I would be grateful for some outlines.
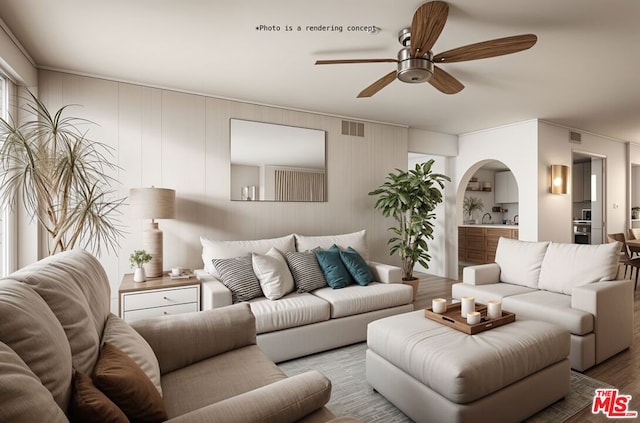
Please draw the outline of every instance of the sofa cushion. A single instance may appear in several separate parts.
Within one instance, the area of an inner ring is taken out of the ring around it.
[[[115,315],[111,314],[105,325],[102,342],[111,344],[126,354],[137,364],[153,383],[160,394],[162,394],[160,371],[158,361],[153,351],[145,339],[122,319]]]
[[[571,244],[565,243],[550,243],[543,261],[540,276],[539,289],[571,295],[573,288],[595,282],[613,280],[617,276],[620,244],[615,242],[606,244],[594,245]]]
[[[71,350],[73,367],[87,374],[91,373],[97,359],[100,347],[100,339],[106,321],[110,313],[110,289],[109,280],[100,262],[88,252],[80,249],[75,249],[47,257],[12,274],[11,278],[29,285],[42,297],[64,329]],[[69,388],[71,385],[71,375],[69,371]]]
[[[348,316],[409,304],[413,302],[413,287],[401,284],[389,284],[374,282],[366,286],[353,285],[337,290],[326,288],[315,290],[312,294],[330,303],[331,307],[331,318],[338,318]]]
[[[167,416],[162,398],[152,382],[129,356],[109,343],[105,343],[101,349],[94,373],[93,378],[95,385],[126,414],[129,419],[136,422],[147,423],[159,422],[167,420]]]
[[[256,299],[249,302],[252,312],[255,316],[256,322],[256,330],[258,334],[310,324],[322,321],[328,320],[330,316],[330,305],[325,301],[309,293],[292,293],[282,298],[277,301],[273,301],[263,298]]]
[[[18,354],[6,345],[0,341],[0,422],[25,423],[45,422],[50,423],[68,423],[67,417],[38,376],[34,374]],[[52,356],[47,356],[48,361],[53,362]],[[68,361],[71,353],[66,352]],[[33,353],[43,353],[34,349]],[[6,320],[2,319],[5,324]]]
[[[283,252],[296,250],[294,236],[295,235],[291,234],[283,237],[255,240],[222,241],[214,240],[201,236],[200,240],[203,248],[202,253],[202,258],[205,270],[214,277],[220,276],[212,263],[212,259],[218,259],[233,258],[256,252],[254,253],[266,254],[273,246]]]
[[[279,250],[275,248],[271,248],[266,254],[252,253],[252,262],[253,270],[260,283],[260,285],[265,297],[271,300],[276,300],[291,292],[295,289],[295,284],[285,258]]]
[[[568,330],[575,335],[585,335],[593,332],[594,326],[594,316],[587,312],[571,308],[571,296],[542,290],[538,290],[534,292],[511,296],[504,298],[502,302],[504,310],[516,313],[517,319],[527,319],[544,321],[558,325]]]
[[[500,266],[500,281],[513,284],[534,288],[538,287],[540,273],[543,260],[549,244],[548,242],[534,242],[522,241],[501,237],[498,242],[495,258],[495,262]]]
[[[234,303],[244,301],[263,296],[260,284],[253,270],[252,258],[251,253],[245,256],[226,259],[213,259],[213,263],[219,273],[222,282],[232,293],[232,298]]]
[[[117,423],[130,423],[123,411],[95,386],[90,378],[81,372],[77,371],[74,376],[73,391],[73,395],[72,400],[69,406],[71,421],[79,423],[86,422]]]
[[[344,265],[340,255],[340,250],[335,244],[327,250],[318,249],[314,251],[319,264],[327,283],[331,288],[336,289],[343,288],[351,283],[352,281],[351,275]]]
[[[0,281],[0,341],[16,352],[38,379],[51,393],[55,402],[64,410],[71,396],[72,375],[71,352],[64,330],[53,313],[42,298],[29,286],[13,280],[8,279]],[[0,409],[4,406],[0,401]],[[2,385],[0,381],[0,392]]]
[[[367,263],[357,251],[351,247],[349,247],[345,250],[340,250],[340,258],[356,283],[363,286],[367,285],[375,279]]]
[[[360,231],[346,234],[318,236],[308,236],[295,234],[295,239],[297,251],[303,251],[312,250],[316,248],[327,249],[336,244],[340,249],[345,250],[350,246],[361,254],[365,260],[369,260],[368,247],[366,237],[366,230],[362,230]]]
[[[310,251],[303,252],[285,252],[285,256],[289,267],[293,276],[298,293],[309,292],[321,288],[328,286],[326,280],[320,267],[315,253]]]
[[[473,296],[476,302],[484,304],[491,300],[501,300],[509,296],[517,295],[536,291],[535,289],[507,283],[498,283],[478,285],[473,285],[465,283],[457,283],[452,285],[452,297],[459,300],[464,296]]]

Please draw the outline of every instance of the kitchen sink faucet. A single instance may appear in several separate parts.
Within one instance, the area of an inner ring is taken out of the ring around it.
[[[489,216],[490,220],[492,217],[493,216],[489,213],[485,213],[482,218],[482,222],[484,225],[484,218],[487,216]]]

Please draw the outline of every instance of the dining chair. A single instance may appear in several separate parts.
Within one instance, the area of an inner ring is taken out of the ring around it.
[[[631,271],[629,277],[633,277],[633,273],[634,269],[636,270],[634,291],[637,287],[638,277],[638,273],[640,270],[640,257],[633,258],[627,245],[626,239],[624,233],[614,233],[612,234],[608,234],[608,238],[610,242],[618,241],[621,244],[620,249],[619,263],[625,267],[624,276],[626,279],[627,272],[630,267]]]
[[[629,239],[640,239],[640,228],[630,228],[628,231],[629,235]]]

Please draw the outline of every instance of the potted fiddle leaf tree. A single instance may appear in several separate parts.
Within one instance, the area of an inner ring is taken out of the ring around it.
[[[23,108],[31,117],[19,123],[12,119],[0,119],[0,207],[13,207],[20,204],[31,218],[36,220],[47,235],[49,255],[79,246],[99,255],[102,247],[117,252],[119,238],[122,234],[117,217],[124,198],[118,198],[114,188],[118,183],[111,175],[117,171],[117,166],[113,164],[112,149],[105,144],[89,139],[86,126],[91,123],[85,119],[67,116],[68,106],[64,106],[53,113],[32,93]]]
[[[368,195],[379,196],[375,204],[375,208],[381,211],[385,217],[391,217],[396,221],[396,225],[388,229],[395,234],[388,241],[390,248],[390,255],[398,253],[402,261],[403,281],[409,281],[418,279],[413,276],[413,269],[417,262],[427,269],[430,258],[427,240],[433,240],[434,221],[436,217],[434,211],[435,207],[443,201],[442,189],[450,178],[445,175],[431,172],[435,160],[432,159],[422,164],[416,164],[415,168],[407,171],[397,169],[386,177],[386,181],[377,189]]]

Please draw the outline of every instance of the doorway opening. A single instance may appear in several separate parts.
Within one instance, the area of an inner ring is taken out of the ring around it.
[[[606,161],[605,157],[587,152],[573,151],[572,156],[572,206],[573,242],[577,244],[601,244],[607,242],[605,205],[606,193],[605,177]]]
[[[498,241],[500,237],[519,239],[519,188],[514,174],[508,166],[498,160],[484,160],[473,165],[464,174],[458,187],[457,201],[458,251],[458,273],[460,278],[462,270],[465,266],[490,263],[495,261],[495,257]],[[470,211],[469,204],[480,204]]]

